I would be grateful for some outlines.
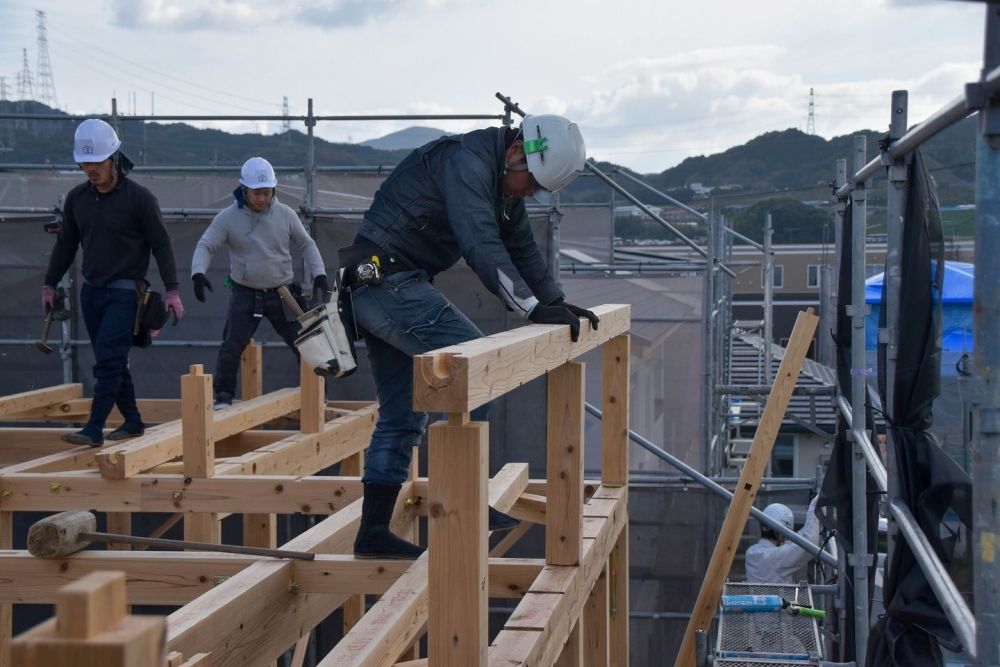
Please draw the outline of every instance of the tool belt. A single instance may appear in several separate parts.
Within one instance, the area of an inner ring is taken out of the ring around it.
[[[410,265],[397,256],[386,252],[373,242],[362,241],[338,250],[338,259],[343,271],[342,285],[347,291],[354,287],[380,284],[385,276],[404,271],[415,270]]]

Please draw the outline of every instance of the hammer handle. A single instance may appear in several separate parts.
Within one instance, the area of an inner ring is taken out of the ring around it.
[[[156,547],[228,553],[279,558],[288,558],[304,560],[314,560],[316,554],[309,552],[294,551],[235,545],[230,545],[179,540],[122,535],[97,532],[79,532],[79,539],[84,541],[108,543],[123,543]]]
[[[54,316],[55,308],[53,307],[48,310],[45,317],[44,321],[43,330],[41,341],[43,344],[47,343],[48,338],[52,321]]]
[[[287,286],[283,285],[276,290],[283,301],[296,316],[301,316],[304,312],[298,302],[295,300]]]

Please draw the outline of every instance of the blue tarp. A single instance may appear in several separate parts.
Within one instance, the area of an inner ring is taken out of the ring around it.
[[[954,375],[954,365],[963,352],[971,352],[973,345],[972,333],[973,327],[972,305],[975,273],[973,264],[955,261],[945,261],[944,285],[942,303],[942,373],[946,375]],[[880,273],[871,277],[866,280],[866,303],[871,304],[871,312],[866,319],[866,350],[876,350],[877,343],[879,310],[884,273]]]

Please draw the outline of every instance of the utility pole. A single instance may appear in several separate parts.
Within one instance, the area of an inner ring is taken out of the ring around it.
[[[58,109],[58,104],[49,55],[46,22],[46,12],[36,9],[37,27],[37,65],[36,65],[39,101],[54,109]]]
[[[6,77],[0,76],[0,101],[8,101],[8,95],[6,81]]]

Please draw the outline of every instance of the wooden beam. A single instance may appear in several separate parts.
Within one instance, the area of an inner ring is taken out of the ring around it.
[[[59,589],[93,572],[115,570],[125,572],[127,579],[129,604],[183,605],[212,589],[218,581],[232,576],[257,562],[259,558],[229,554],[210,554],[194,552],[133,551],[129,552],[88,549],[68,557],[56,559],[38,559],[21,550],[0,552],[0,571],[5,572],[0,582],[0,600],[6,602],[36,604],[51,604],[55,602]]]
[[[567,325],[533,325],[501,333],[414,357],[414,408],[422,411],[454,413],[468,412],[500,396],[627,331],[630,323],[630,305],[603,305],[592,309],[601,319],[600,328],[594,332],[586,321],[582,324],[578,343],[571,342]]]
[[[332,514],[362,496],[361,482],[356,477],[267,475],[248,476],[236,475],[205,478],[186,478],[182,475],[142,475],[122,480],[104,479],[95,474],[80,475],[25,473],[0,477],[0,509],[11,511],[65,511],[87,507],[106,512],[206,512],[231,513]]]
[[[576,565],[580,563],[583,495],[582,488],[583,473],[585,365],[575,362],[569,362],[551,371],[548,378],[547,459],[547,489],[549,494],[546,509],[546,541],[545,546],[546,562],[552,565]]]
[[[64,422],[86,422],[89,418],[92,402],[92,398],[75,398],[26,411],[4,418],[5,421],[20,421],[43,422],[51,421]],[[176,399],[137,399],[137,406],[146,424],[157,424],[180,419],[180,401]],[[113,408],[106,422],[106,426],[118,426],[124,421],[118,408]]]
[[[275,659],[301,637],[301,628],[313,627],[340,605],[347,597],[334,595],[300,596],[293,577],[295,564],[285,561],[255,563],[168,617],[168,648],[188,655],[199,651],[212,653],[217,659],[217,667],[233,667],[255,661],[264,662]],[[357,501],[284,545],[287,549],[341,554],[351,549],[360,518],[361,502]]]
[[[572,631],[572,624],[581,614],[591,591],[605,566],[617,538],[628,522],[627,488],[602,488],[597,491],[607,502],[592,512],[600,527],[595,532],[596,538],[583,539],[583,557],[580,566],[547,566],[532,585],[531,589],[514,611],[504,628],[497,636],[490,651],[490,665],[541,665],[555,663]]]
[[[629,526],[625,524],[608,559],[609,631],[609,646],[610,666],[629,665],[629,633],[630,629],[629,600],[630,575],[629,568]]]
[[[686,629],[674,667],[689,667],[695,660],[695,635],[697,630],[708,631],[725,579],[728,574],[761,480],[770,460],[772,449],[819,319],[810,309],[799,313],[758,425],[748,456],[723,523],[694,608]]]
[[[602,416],[601,459],[601,481],[604,486],[628,486],[628,466],[630,391],[630,339],[628,335],[620,335],[608,341],[602,348]]]
[[[107,447],[97,454],[98,463],[105,477],[120,479],[133,476],[183,454],[183,440],[180,422],[171,422],[147,430],[145,435],[123,444]],[[289,387],[215,412],[214,438],[221,439],[264,423],[300,408],[300,391]]]
[[[583,634],[581,630],[581,620],[577,619],[573,626],[568,639],[561,652],[558,659],[555,664],[555,667],[583,667],[584,648],[583,641]]]
[[[609,627],[609,581],[607,567],[602,570],[588,598],[583,613],[584,632],[583,630],[584,649],[583,654],[585,667],[608,667],[612,664],[610,660]]]
[[[439,667],[465,667],[485,664],[488,644],[487,587],[488,423],[472,421],[462,426],[439,422],[430,427],[428,441],[430,509],[429,530],[429,581],[430,591],[428,656],[431,663]]]
[[[73,383],[54,386],[0,397],[0,418],[8,418],[32,410],[46,407],[50,405],[82,397],[82,384]]]

